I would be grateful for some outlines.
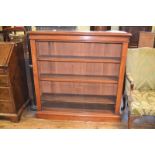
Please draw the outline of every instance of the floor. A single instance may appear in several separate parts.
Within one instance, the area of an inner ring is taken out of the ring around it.
[[[4,120],[0,120],[0,128],[3,129],[43,129],[83,129],[127,129],[127,112],[125,111],[122,115],[122,121],[120,122],[115,123],[113,122],[95,122],[87,121],[89,122],[81,121],[66,121],[54,120],[56,121],[51,120],[47,120],[35,118],[35,111],[30,110],[29,106],[24,112],[19,123],[15,123],[8,121]],[[155,118],[146,118],[144,119],[136,120],[135,124],[138,124],[138,126],[135,126],[134,124],[134,128],[148,128],[155,129]],[[147,125],[144,125],[144,122],[150,122],[151,120],[151,124]]]

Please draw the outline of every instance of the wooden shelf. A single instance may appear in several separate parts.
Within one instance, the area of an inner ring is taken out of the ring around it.
[[[77,95],[71,94],[56,94],[44,93],[41,98],[41,100],[46,101],[48,101],[56,103],[62,102],[67,103],[72,103],[85,104],[83,103],[90,104],[113,104],[111,105],[115,104],[116,96],[107,96],[91,95],[79,95],[75,94]]]
[[[114,57],[94,57],[86,56],[88,57],[84,56],[60,56],[54,55],[56,56],[38,56],[40,57],[36,60],[42,61],[46,61],[61,62],[80,62],[93,63],[91,62],[96,63],[114,63],[119,64],[120,62],[120,58]]]
[[[115,106],[114,104],[90,104],[83,103],[82,105],[82,103],[78,104],[80,103],[75,103],[74,101],[69,103],[63,102],[58,102],[46,101],[42,101],[42,106],[44,109],[48,109],[49,110],[53,108],[68,109],[78,109],[85,110],[83,109],[88,110],[88,109],[91,110],[109,110],[114,112]]]
[[[93,104],[89,104],[82,102],[84,103],[79,103],[73,102],[75,101],[68,103],[70,102],[66,103],[68,102],[58,102],[46,101],[42,101],[42,107],[45,109],[50,110],[52,108],[68,109],[78,109],[85,110],[83,109],[89,110],[87,109],[92,110],[100,110],[98,111],[105,110],[109,110],[113,112],[114,112],[115,105],[113,104],[99,104],[95,103]]]
[[[48,81],[63,82],[79,82],[94,83],[104,83],[117,84],[118,82],[118,77],[112,76],[96,76],[80,75],[66,75],[60,74],[62,75],[54,74],[41,74],[40,76],[40,80],[43,81]]]
[[[111,121],[116,122],[120,121],[120,115],[116,115],[115,113],[110,110],[98,110],[92,109],[94,110],[78,109],[74,109],[56,108],[52,108],[48,109],[43,107],[42,110],[43,111],[37,111],[36,116],[39,118],[49,119],[56,120],[70,120],[87,121],[95,121],[102,122]]]

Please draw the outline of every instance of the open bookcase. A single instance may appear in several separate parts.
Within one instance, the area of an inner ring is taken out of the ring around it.
[[[130,34],[126,33],[100,32],[30,32],[30,40],[32,56],[34,80],[37,105],[37,118],[58,119],[96,121],[120,121],[120,116],[119,112],[122,94],[126,57]]]

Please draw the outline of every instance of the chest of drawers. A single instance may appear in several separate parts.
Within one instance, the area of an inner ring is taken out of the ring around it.
[[[119,113],[122,94],[126,57],[126,56],[130,34],[126,33],[98,32],[30,32],[30,39],[32,56],[33,66],[33,71],[37,104],[37,117],[41,118],[56,119],[64,119],[94,121],[119,121],[120,117]]]
[[[27,83],[25,71],[24,55],[23,51],[23,47],[22,43],[0,43],[0,119],[8,119],[15,122],[19,121],[21,115],[24,108],[28,103],[29,102],[27,90]]]

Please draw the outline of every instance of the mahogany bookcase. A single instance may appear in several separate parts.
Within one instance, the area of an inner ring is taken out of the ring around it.
[[[32,56],[35,90],[37,105],[37,111],[36,116],[39,118],[66,120],[74,120],[97,121],[120,121],[120,108],[124,77],[125,67],[128,44],[131,34],[127,33],[101,32],[62,32],[30,32],[30,40]]]

